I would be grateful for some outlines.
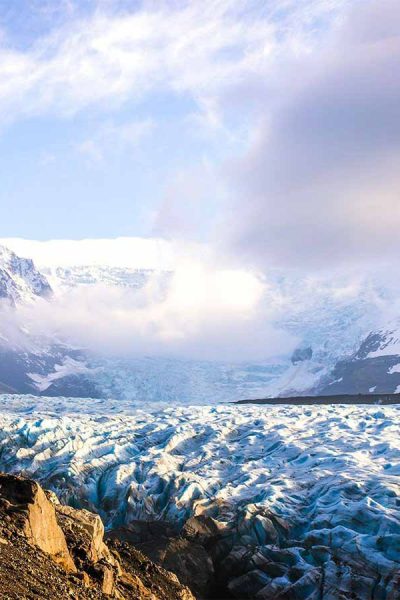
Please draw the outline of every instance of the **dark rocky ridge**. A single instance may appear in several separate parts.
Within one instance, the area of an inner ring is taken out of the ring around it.
[[[302,396],[280,397],[241,400],[234,402],[237,404],[254,404],[277,405],[316,405],[345,404],[354,405],[358,404],[379,405],[383,405],[400,404],[400,393],[364,394],[358,394],[345,394]]]

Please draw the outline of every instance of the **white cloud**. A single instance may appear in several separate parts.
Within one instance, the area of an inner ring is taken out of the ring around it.
[[[99,265],[113,267],[120,267],[165,270],[174,269],[181,258],[191,256],[195,258],[207,254],[208,249],[200,244],[181,243],[154,238],[122,237],[113,239],[55,240],[42,241],[17,238],[4,238],[0,240],[1,244],[11,249],[19,255],[32,258],[39,268],[62,266]]]
[[[320,1],[285,2],[278,18],[273,9],[261,8],[258,2],[237,0],[206,0],[202,2],[192,2],[173,4],[169,2],[147,3],[131,12],[113,11],[112,4],[102,6],[88,16],[67,20],[64,26],[39,39],[27,50],[23,51],[4,45],[0,50],[0,76],[2,83],[0,94],[0,112],[4,118],[49,113],[71,115],[85,108],[98,105],[108,109],[117,107],[129,99],[140,99],[150,92],[168,90],[177,94],[188,93],[217,121],[215,98],[233,86],[247,86],[249,82],[263,75],[272,57],[278,55],[283,45],[297,53],[306,51],[310,36],[303,31],[312,31],[312,22],[332,13],[332,8],[343,3],[338,0],[334,2]]]
[[[17,316],[31,334],[55,337],[106,355],[131,356],[153,355],[208,360],[258,360],[291,352],[297,341],[293,336],[275,328],[273,323],[277,308],[265,306],[265,285],[257,274],[236,270],[227,270],[214,268],[200,261],[183,260],[172,274],[167,287],[160,285],[159,277],[155,272],[143,289],[120,288],[97,284],[66,289],[56,295],[51,301],[39,300],[35,303],[18,307]]]
[[[56,337],[105,355],[130,356],[161,356],[191,359],[230,361],[266,361],[289,355],[302,339],[313,345],[324,344],[324,352],[333,352],[336,338],[350,351],[359,332],[366,333],[382,322],[382,315],[397,314],[398,284],[391,270],[348,269],[316,275],[308,275],[296,270],[272,270],[266,275],[256,271],[226,264],[224,259],[206,245],[171,242],[155,239],[121,238],[114,240],[58,240],[43,242],[24,240],[0,240],[22,254],[33,256],[40,265],[48,267],[82,265],[156,269],[142,289],[136,289],[104,283],[55,287],[55,297],[50,301],[41,300],[18,308],[18,312],[2,318],[2,331],[9,325],[7,336],[12,338],[15,321],[34,334]],[[343,315],[350,329],[350,334],[340,321]],[[167,275],[159,270],[166,268],[174,271]],[[336,333],[332,341],[332,326]],[[21,336],[20,328],[14,328]]]
[[[98,353],[126,356],[170,356],[208,360],[262,360],[291,352],[298,341],[294,336],[275,327],[275,322],[286,304],[276,299],[276,290],[268,286],[263,276],[256,272],[228,266],[205,245],[152,239],[121,238],[113,240],[55,240],[46,242],[4,239],[0,241],[20,254],[32,257],[40,267],[54,268],[58,266],[93,265],[115,267],[155,269],[143,288],[137,289],[100,283],[73,287],[56,287],[52,301],[42,300],[19,307],[17,313],[2,321],[19,322],[33,334],[60,338]],[[167,278],[165,268],[171,270]]]
[[[396,25],[400,18],[400,4],[392,0],[371,0],[354,6],[334,33],[327,36],[320,51],[284,63],[285,68],[274,82],[279,92],[278,101],[269,113],[263,115],[255,140],[246,156],[229,166],[232,195],[231,218],[226,224],[225,233],[230,238],[235,255],[263,267],[270,265],[302,266],[306,269],[330,268],[334,265],[380,260],[396,260],[399,251],[400,209],[398,194],[400,183],[400,81],[396,74],[400,58],[400,36]]]
[[[153,229],[153,234],[171,240],[178,239],[193,240],[207,238],[209,228],[218,210],[222,210],[224,198],[224,189],[218,168],[206,160],[198,162],[194,167],[172,173],[165,187],[162,200],[152,215]]]
[[[224,171],[188,168],[172,175],[159,209],[155,214],[154,230],[160,235],[181,236],[199,239],[195,227],[211,226],[205,215],[210,186],[223,188],[227,179],[231,186],[230,193],[218,191],[218,197],[232,197],[214,237],[222,239],[221,252],[229,251],[257,266],[302,264],[311,269],[329,263],[387,258],[398,252],[399,208],[399,79],[395,76],[400,56],[399,38],[396,29],[400,4],[394,0],[351,2],[336,0],[293,0],[265,3],[249,0],[208,0],[204,2],[166,3],[144,3],[130,12],[112,10],[113,3],[107,3],[88,16],[72,20],[23,51],[3,45],[0,55],[0,111],[6,119],[35,114],[73,115],[86,108],[118,110],[124,102],[145,99],[160,91],[191,102],[183,110],[187,125],[216,134],[224,150],[217,157],[241,152],[248,141],[250,148],[246,156],[228,164]],[[103,160],[105,149],[115,146],[134,148],[161,118],[157,113],[152,121],[145,118],[119,125],[113,119],[91,137],[83,138],[77,149],[96,162]]]

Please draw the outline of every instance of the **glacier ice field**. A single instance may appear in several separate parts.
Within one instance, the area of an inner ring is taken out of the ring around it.
[[[223,404],[211,406],[154,406],[136,409],[126,402],[2,395],[0,399],[0,469],[10,472],[23,472],[57,492],[64,501],[99,512],[108,528],[125,526],[137,519],[163,519],[182,526],[192,515],[205,514],[224,522],[242,515],[241,543],[266,550],[279,544],[276,539],[271,541],[263,524],[266,515],[277,519],[285,529],[285,547],[304,570],[315,567],[316,559],[311,549],[325,548],[330,560],[347,564],[348,568],[378,574],[387,590],[396,585],[395,573],[400,574],[400,405],[268,406]],[[397,597],[375,594],[376,598]],[[325,551],[319,550],[319,561]]]

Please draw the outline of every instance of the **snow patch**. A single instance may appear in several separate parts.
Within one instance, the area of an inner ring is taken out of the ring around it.
[[[27,373],[28,377],[33,381],[38,391],[43,392],[49,388],[53,382],[68,376],[79,375],[89,375],[91,376],[96,373],[99,369],[88,367],[84,362],[76,360],[70,357],[66,357],[62,364],[56,364],[54,367],[54,371],[44,375],[36,373]]]

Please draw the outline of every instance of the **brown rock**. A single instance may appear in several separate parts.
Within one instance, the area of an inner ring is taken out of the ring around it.
[[[115,592],[115,588],[116,579],[114,571],[110,567],[104,566],[102,573],[103,577],[102,578],[102,583],[101,587],[103,594],[111,595]]]
[[[121,542],[117,540],[110,540],[111,547],[117,551],[120,558],[124,573],[122,579],[123,582],[129,582],[133,592],[134,588],[134,584],[140,580],[140,586],[135,589],[133,597],[145,600],[181,600],[196,600],[189,588],[180,583],[176,575],[153,563],[139,551],[130,544],[126,542]]]
[[[214,569],[212,560],[208,553],[202,545],[185,539],[178,538],[170,541],[167,547],[162,565],[166,569],[175,573],[183,584],[190,585],[194,592],[199,597],[208,597],[214,584]]]
[[[75,576],[78,580],[82,582],[82,584],[86,587],[90,587],[91,583],[89,576],[86,572],[82,571],[84,572],[78,572]]]
[[[103,594],[110,595],[114,597],[118,596],[116,588],[118,577],[121,573],[121,566],[109,550],[103,540],[104,532],[104,526],[99,516],[84,509],[80,510],[59,504],[55,506],[58,521],[65,535],[69,549],[80,571],[87,572],[94,585],[99,585]]]
[[[104,526],[99,515],[94,514],[84,509],[78,510],[71,507],[58,504],[55,508],[61,527],[68,530],[63,532],[68,536],[68,534],[72,535],[80,539],[85,538],[87,547],[85,548],[88,560],[95,563],[104,558],[107,560],[111,559],[108,549],[103,540],[104,536]]]
[[[104,528],[100,517],[85,510],[78,510],[60,505],[53,494],[46,494],[36,482],[19,477],[0,474],[0,598],[7,600],[35,599],[50,600],[69,598],[76,600],[105,600],[110,597],[116,600],[195,600],[190,590],[179,582],[175,575],[156,565],[133,548],[115,541],[109,549],[103,540]]]
[[[15,519],[14,525],[30,544],[38,547],[53,558],[53,560],[67,570],[75,572],[75,566],[68,549],[64,535],[57,522],[54,506],[48,500],[43,490],[36,482],[16,476],[0,474],[0,495],[3,500],[3,507],[9,515],[14,515]]]
[[[206,546],[210,541],[214,542],[216,538],[223,536],[223,528],[218,521],[207,515],[200,515],[198,516],[194,516],[188,519],[183,527],[182,534],[185,538],[201,543]]]

